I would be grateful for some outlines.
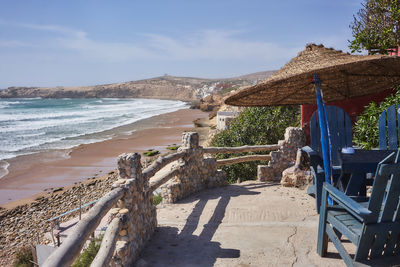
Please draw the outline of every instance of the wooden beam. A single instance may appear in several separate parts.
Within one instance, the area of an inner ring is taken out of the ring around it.
[[[180,172],[180,170],[179,169],[175,169],[165,174],[157,179],[150,180],[150,188],[152,192],[154,191],[160,186],[169,180],[174,176],[179,174]]]
[[[55,267],[70,266],[80,253],[85,243],[85,242],[94,231],[102,219],[118,200],[123,197],[125,189],[123,188],[116,188],[108,193],[98,201],[96,205],[88,211],[81,221],[79,221],[74,230],[57,250],[48,257],[43,266],[46,267]]]
[[[268,151],[272,151],[277,150],[281,147],[277,144],[272,144],[274,145],[267,145],[247,146],[248,145],[237,147],[209,147],[203,148],[204,153],[208,153],[212,154],[219,153],[234,153],[249,152]]]
[[[236,158],[223,159],[217,160],[217,166],[221,166],[234,164],[243,162],[256,161],[268,161],[272,158],[271,157],[270,155],[246,155],[248,156],[234,157]]]
[[[158,171],[164,167],[168,164],[183,157],[185,154],[185,152],[180,152],[176,153],[170,154],[166,156],[161,156],[148,167],[147,168],[143,170],[143,176],[145,179],[149,179]]]
[[[116,242],[118,238],[121,227],[121,221],[119,217],[115,217],[108,226],[103,238],[101,244],[100,248],[96,256],[90,266],[92,267],[96,267],[109,266],[109,264],[112,258],[116,246]]]

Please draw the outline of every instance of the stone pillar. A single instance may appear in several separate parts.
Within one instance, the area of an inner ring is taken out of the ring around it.
[[[259,165],[257,170],[258,180],[261,181],[280,181],[282,177],[282,172],[289,167],[295,164],[297,149],[302,147],[305,145],[306,141],[304,133],[301,128],[289,127],[285,130],[284,140],[278,141],[279,149],[270,153],[271,159],[268,163],[268,165]]]
[[[199,135],[195,132],[184,132],[182,138],[182,145],[179,149],[180,152],[185,152],[185,156],[178,162],[179,166],[174,166],[181,168],[182,172],[172,180],[168,182],[161,187],[162,193],[163,203],[172,203],[193,193],[209,187],[221,186],[226,184],[226,176],[224,172],[217,170],[215,158],[208,158],[204,159],[203,147],[199,145]]]
[[[199,146],[199,137],[198,133],[194,132],[184,132],[182,136],[182,144],[181,148],[186,149],[196,149],[201,148],[203,147]]]
[[[121,217],[123,223],[118,240],[116,244],[116,251],[113,260],[113,266],[130,266],[136,259],[140,251],[153,233],[157,225],[156,216],[156,210],[153,201],[152,193],[149,188],[148,180],[144,178],[142,174],[141,157],[139,153],[123,154],[118,157],[118,166],[119,178],[114,186],[120,186],[128,188],[123,198],[118,201],[117,208],[113,209],[112,213]]]
[[[194,132],[185,132],[182,136],[182,146],[178,149],[185,152],[185,156],[182,158],[181,163],[183,166],[181,174],[177,178],[178,186],[178,190],[175,189],[175,194],[172,199],[175,201],[184,197],[188,196],[193,193],[204,189],[204,185],[203,181],[205,177],[202,175],[201,170],[203,158],[203,148],[199,144],[199,137],[198,133]]]

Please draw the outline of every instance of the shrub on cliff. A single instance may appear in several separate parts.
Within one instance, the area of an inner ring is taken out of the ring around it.
[[[26,246],[18,250],[15,256],[15,261],[14,259],[13,266],[16,267],[29,267],[34,266],[33,261],[33,257],[32,250],[30,247]]]
[[[143,152],[143,155],[149,157],[155,156],[156,155],[160,153],[158,150],[153,150],[151,149],[145,152]]]
[[[377,148],[379,145],[379,137],[378,122],[380,114],[386,109],[392,105],[396,104],[400,104],[400,86],[398,86],[395,94],[389,96],[382,102],[379,105],[374,102],[372,102],[366,107],[364,111],[359,117],[354,127],[354,143],[364,149],[368,149]]]
[[[81,254],[75,261],[72,266],[73,267],[89,267],[91,264],[100,248],[101,242],[103,237],[101,234],[100,236],[95,238],[91,240],[87,248],[85,248]]]
[[[283,140],[285,129],[290,126],[298,127],[300,124],[300,111],[298,106],[279,106],[277,107],[253,107],[247,108],[230,124],[229,128],[215,135],[212,142],[212,146],[225,147],[231,147],[247,145],[257,145],[276,144],[279,140]],[[257,165],[264,164],[264,162],[256,161],[254,162],[240,163],[222,167],[227,174],[229,183],[238,181],[251,180],[256,178],[257,169]],[[216,158],[220,159],[233,157],[252,154],[265,154],[269,152],[258,152],[256,153],[239,153],[234,155],[230,154],[218,154]]]

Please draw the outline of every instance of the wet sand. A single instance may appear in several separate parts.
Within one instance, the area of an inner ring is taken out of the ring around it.
[[[68,150],[60,150],[22,156],[7,161],[10,165],[8,169],[9,173],[0,179],[0,203],[2,207],[8,208],[31,201],[36,196],[44,191],[66,186],[92,178],[102,176],[117,168],[117,156],[123,153],[143,152],[149,149],[155,149],[165,153],[168,145],[181,143],[182,132],[193,130],[193,120],[208,117],[208,114],[199,110],[183,109],[175,112],[164,114],[140,121],[128,126],[117,129],[117,133],[115,138],[101,142],[79,146]],[[130,135],[119,134],[125,129],[135,129]]]

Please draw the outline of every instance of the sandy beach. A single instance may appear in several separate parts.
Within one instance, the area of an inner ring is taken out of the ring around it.
[[[79,146],[72,149],[52,151],[17,157],[6,161],[10,164],[8,168],[9,173],[0,179],[0,205],[5,208],[11,208],[30,201],[46,190],[51,190],[59,187],[70,186],[77,182],[83,181],[89,178],[102,176],[115,169],[117,165],[116,160],[118,155],[122,153],[143,152],[149,149],[154,149],[165,152],[168,145],[181,143],[182,132],[194,129],[193,120],[200,118],[207,118],[208,114],[199,110],[184,109],[174,112],[160,115],[136,122],[132,124],[115,129],[115,137],[106,141]],[[127,131],[133,132],[127,135]]]

